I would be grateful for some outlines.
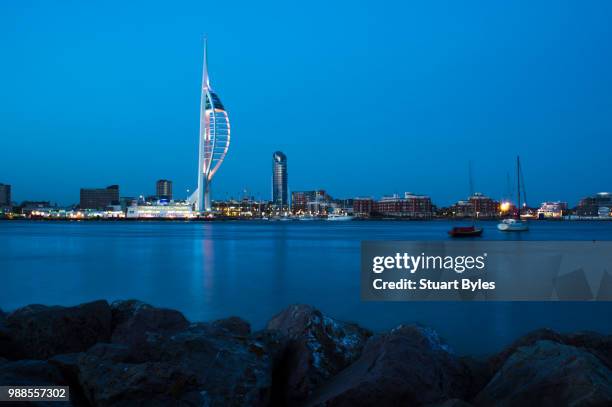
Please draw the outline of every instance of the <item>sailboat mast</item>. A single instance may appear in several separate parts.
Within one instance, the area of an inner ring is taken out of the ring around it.
[[[475,224],[476,214],[476,201],[474,195],[473,179],[472,172],[472,166],[471,159],[468,163],[469,188],[469,195],[468,200],[471,200],[472,212],[472,222],[473,226]]]
[[[518,209],[517,207],[518,220],[520,220],[521,212],[521,201],[520,197],[521,193],[520,180],[520,160],[518,155],[517,158],[517,187]]]

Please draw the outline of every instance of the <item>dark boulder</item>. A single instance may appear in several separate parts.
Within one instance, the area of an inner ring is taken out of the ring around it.
[[[612,335],[604,335],[592,332],[582,332],[570,334],[562,334],[550,329],[539,329],[522,336],[505,349],[489,359],[489,367],[492,377],[505,362],[515,351],[521,347],[532,345],[541,340],[546,340],[558,343],[577,347],[589,351],[602,360],[608,368],[612,369]]]
[[[48,363],[56,368],[61,374],[64,380],[70,389],[70,398],[74,405],[79,406],[90,406],[80,386],[78,375],[79,374],[78,363],[79,358],[82,356],[82,353],[71,353],[69,354],[62,354],[51,357],[48,361]]]
[[[217,320],[212,323],[213,326],[227,331],[232,334],[242,336],[247,336],[251,333],[251,329],[250,324],[246,321],[238,317],[233,316],[223,319]]]
[[[439,403],[427,405],[426,407],[473,407],[473,405],[463,400],[459,399],[449,399],[445,401],[440,403]]]
[[[612,335],[604,335],[593,332],[580,332],[564,335],[563,343],[580,348],[586,349],[599,358],[608,368],[612,370]]]
[[[43,360],[0,361],[0,386],[67,386],[69,385],[65,380],[59,369]],[[13,405],[20,405],[42,407],[50,407],[59,405],[66,406],[79,405],[73,402],[72,392],[70,394],[71,401],[62,402],[62,403],[46,401],[28,402],[18,402]],[[0,405],[4,405],[4,402],[0,402]]]
[[[318,310],[311,306],[305,305],[293,305],[272,318],[267,325],[268,329],[278,331],[287,336],[290,340],[281,365],[278,370],[278,376],[284,378],[285,403],[294,403],[307,398],[314,389],[357,359],[367,339],[372,335],[371,331],[362,328],[355,324],[342,322],[324,315]]]
[[[157,308],[145,303],[135,300],[128,300],[126,301],[116,301],[111,305],[112,315],[112,342],[117,343],[124,343],[136,345],[146,340],[147,333],[151,332],[158,333],[172,333],[187,328],[189,324],[183,314],[176,310],[161,308]]]
[[[77,364],[79,383],[90,403],[97,406],[155,406],[178,405],[234,406],[265,406],[270,404],[275,351],[282,348],[282,339],[272,332],[262,332],[243,337],[237,336],[223,329],[206,324],[193,324],[184,330],[170,334],[149,333],[145,341],[136,346],[125,344],[98,344],[80,357]]]
[[[81,352],[86,350],[97,342],[109,341],[111,333],[111,311],[109,305],[106,301],[97,301],[71,307],[31,305],[18,309],[7,316],[5,322],[0,324],[0,342],[7,346],[0,348],[0,355],[10,359],[46,359],[54,355],[62,353]]]
[[[374,336],[367,343],[360,358],[315,392],[307,405],[342,406],[371,406],[422,405],[445,403],[450,399],[465,399],[470,385],[469,370],[450,351],[433,330],[419,326],[398,326],[389,333]]]
[[[19,351],[15,348],[15,344],[13,341],[11,333],[6,323],[6,315],[0,311],[0,360],[4,357],[8,357],[10,355],[17,355]]]
[[[465,400],[468,400],[476,396],[486,385],[490,380],[492,376],[487,360],[474,358],[467,356],[463,356],[459,358],[461,363],[467,370],[469,381],[466,388]]]
[[[602,361],[587,350],[548,340],[540,340],[530,345],[517,348],[506,360],[492,379],[473,401],[475,406],[559,406],[563,405],[584,406],[597,406],[612,405],[612,372]]]
[[[13,385],[17,386],[32,385],[66,385],[62,374],[57,368],[51,365],[47,361],[39,360],[19,360],[17,361],[8,361],[0,362],[0,386]]]
[[[155,362],[129,363],[129,349],[127,345],[105,343],[96,345],[80,357],[77,364],[79,386],[91,404],[97,406],[151,406],[180,405],[181,400],[186,402],[186,386],[195,384],[195,379],[181,369],[178,364]],[[196,398],[195,402],[202,403],[200,399]]]

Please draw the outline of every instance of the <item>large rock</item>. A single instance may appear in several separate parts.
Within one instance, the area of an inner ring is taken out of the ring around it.
[[[581,406],[597,406],[612,405],[612,371],[598,358],[586,350],[548,340],[540,340],[530,345],[517,348],[505,361],[503,365],[487,385],[472,402],[477,406],[560,406],[564,405]]]
[[[13,385],[17,386],[32,385],[66,385],[63,376],[57,368],[51,365],[47,361],[39,360],[4,361],[0,360],[0,386]]]
[[[0,350],[0,355],[10,359],[46,359],[56,354],[85,351],[95,343],[109,341],[111,333],[111,312],[109,304],[105,301],[97,301],[72,307],[31,305],[18,309],[7,316],[4,323],[0,322],[0,343],[5,344]]]
[[[492,376],[489,365],[487,361],[479,358],[475,358],[467,356],[463,356],[458,359],[467,370],[469,381],[467,384],[465,398],[467,400],[471,399],[477,395],[486,385],[490,380]]]
[[[602,360],[602,361],[608,368],[612,369],[612,336],[591,332],[582,332],[570,334],[562,334],[550,329],[543,328],[531,332],[519,338],[504,350],[490,358],[489,363],[492,376],[499,369],[512,354],[521,347],[530,346],[541,340],[547,340],[558,343],[577,347],[589,351]]]
[[[203,400],[197,395],[195,379],[192,373],[181,367],[179,360],[175,363],[148,362],[134,363],[130,361],[130,352],[127,345],[119,344],[98,344],[80,357],[77,363],[78,381],[80,387],[92,406],[160,406],[187,403],[190,399],[194,405],[203,404]]]
[[[449,399],[445,401],[440,403],[439,403],[427,405],[426,407],[473,407],[473,405],[472,404],[460,399]]]
[[[599,358],[608,368],[612,370],[612,335],[604,335],[593,332],[579,332],[576,333],[564,335],[564,339],[563,343],[580,348],[586,349],[587,350]]]
[[[285,393],[284,398],[286,403],[295,403],[307,398],[314,389],[357,359],[367,339],[371,336],[371,332],[355,324],[342,322],[324,315],[319,310],[307,305],[293,305],[271,319],[266,327],[271,330],[277,330],[290,339],[280,370],[280,376],[285,379],[284,389]]]
[[[37,360],[3,361],[0,358],[0,386],[68,386],[68,384],[59,370],[55,367],[45,361]],[[40,401],[25,403],[26,402],[15,403],[15,405],[23,405],[41,407],[48,407],[57,406],[58,402],[51,402]],[[71,402],[63,402],[58,404],[64,406],[73,406]],[[69,395],[72,401],[73,399],[72,394]],[[5,405],[1,401],[0,405]]]
[[[389,333],[374,336],[367,343],[360,358],[315,392],[307,405],[342,406],[361,406],[434,405],[446,402],[450,399],[465,399],[468,392],[470,380],[468,370],[450,351],[433,330],[415,325],[397,327]]]
[[[149,333],[144,341],[137,345],[121,344],[98,344],[80,357],[77,363],[79,383],[90,403],[97,406],[157,406],[176,405],[221,406],[263,406],[270,405],[272,394],[274,364],[276,356],[283,347],[282,340],[277,334],[270,332],[260,332],[246,337],[233,334],[225,329],[206,324],[193,324],[188,329],[170,334]]]
[[[17,353],[15,347],[14,349],[14,344],[11,338],[11,334],[6,324],[6,315],[0,310],[0,361],[4,355],[4,357],[8,355]]]
[[[251,333],[251,329],[250,324],[246,321],[238,317],[232,316],[234,317],[230,317],[214,321],[212,324],[214,327],[222,329],[227,331],[232,334],[242,336],[246,336]]]
[[[148,304],[135,300],[128,300],[126,301],[116,301],[111,305],[112,313],[112,342],[117,343],[123,343],[135,345],[146,340],[146,337],[149,332],[162,333],[169,333],[178,331],[188,327],[189,323],[179,311],[162,308],[156,308]]]

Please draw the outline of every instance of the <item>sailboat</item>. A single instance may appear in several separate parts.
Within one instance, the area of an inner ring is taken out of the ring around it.
[[[517,214],[516,218],[505,219],[496,226],[500,231],[509,232],[515,232],[528,231],[529,229],[528,224],[521,220],[521,178],[520,159],[517,155]]]
[[[475,227],[475,220],[476,212],[474,207],[472,210],[472,226],[455,226],[448,232],[449,236],[454,238],[461,237],[478,237],[482,235],[484,229]],[[473,186],[471,166],[471,161],[469,164],[470,196],[474,195],[473,194]]]

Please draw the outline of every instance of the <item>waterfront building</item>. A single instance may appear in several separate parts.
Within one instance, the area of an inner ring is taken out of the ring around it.
[[[425,195],[419,195],[408,192],[404,193],[404,198],[406,201],[405,210],[411,218],[425,218],[430,219],[433,215],[433,207],[432,202],[430,197]]]
[[[307,191],[295,191],[291,193],[291,208],[293,213],[305,212],[308,201],[308,199],[306,195]]]
[[[82,188],[80,191],[80,203],[79,205],[80,209],[104,209],[112,205],[119,205],[119,185],[112,185],[105,188]]]
[[[0,183],[0,207],[7,207],[11,206],[11,185],[5,184]]]
[[[302,191],[296,191],[291,193],[291,208],[294,213],[306,212],[308,208],[309,204],[320,203],[327,203],[332,201],[331,196],[327,195],[326,191],[321,189],[322,190]]]
[[[374,202],[373,198],[367,197],[355,197],[352,201],[353,212],[355,216],[364,217],[370,217],[374,209]]]
[[[468,217],[472,217],[472,208],[469,200],[460,200],[450,207],[452,217],[461,218]]]
[[[500,208],[500,203],[479,192],[476,192],[466,200],[459,201],[451,207],[452,216],[456,217],[496,218],[499,214]]]
[[[276,151],[272,157],[272,202],[275,207],[281,209],[286,209],[288,205],[288,186],[287,159],[286,155],[280,151]]]
[[[205,42],[204,50],[203,73],[201,91],[199,143],[198,164],[198,186],[189,199],[190,203],[194,204],[196,211],[211,211],[211,183],[214,176],[223,162],[227,154],[230,143],[230,124],[228,114],[218,95],[212,90],[207,65],[207,47]]]
[[[347,199],[335,199],[331,201],[336,204],[338,208],[340,208],[349,213],[353,213],[353,201],[352,197]]]
[[[50,212],[57,209],[57,206],[52,204],[50,201],[23,201],[19,207],[20,211],[23,215],[30,216],[33,214],[44,212]]]
[[[539,219],[550,218],[560,218],[565,215],[568,210],[568,206],[567,202],[556,201],[554,202],[543,202],[537,211],[537,215]]]
[[[156,195],[158,199],[165,199],[169,201],[172,200],[172,181],[163,179],[161,179],[156,182]]]
[[[270,209],[268,202],[258,201],[251,197],[245,197],[240,200],[231,199],[227,201],[213,201],[213,211],[223,216],[233,218],[259,218],[264,216]]]
[[[397,217],[417,219],[428,219],[432,217],[433,213],[433,206],[430,197],[425,195],[417,195],[406,191],[403,198],[396,194],[392,196],[383,197],[383,198],[374,204],[373,212],[383,216],[392,217]]]
[[[152,219],[156,218],[163,219],[189,219],[195,216],[191,204],[187,202],[183,203],[164,204],[160,202],[154,204],[134,205],[128,207],[126,213],[126,218],[131,219]]]
[[[122,210],[126,211],[128,206],[136,205],[138,202],[138,198],[134,197],[120,197],[119,204]]]
[[[322,200],[318,201],[316,200],[307,202],[306,209],[306,213],[317,216],[320,215],[325,215],[329,213],[334,211],[337,206],[331,202],[326,200]]]
[[[591,196],[581,199],[576,209],[576,215],[580,217],[605,217],[610,216],[610,208],[612,208],[612,194],[608,192],[601,192]]]
[[[472,211],[472,216],[479,218],[492,218],[497,216],[499,212],[499,203],[491,198],[479,192],[477,192],[468,198]]]

